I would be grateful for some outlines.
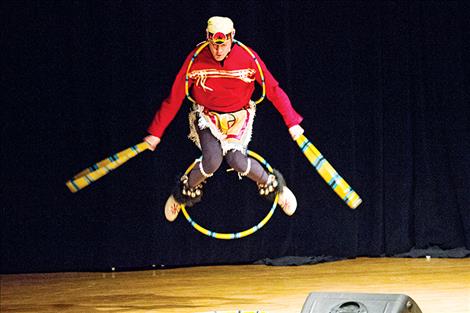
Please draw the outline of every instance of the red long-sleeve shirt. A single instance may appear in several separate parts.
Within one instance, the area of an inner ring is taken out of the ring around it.
[[[232,112],[240,110],[248,104],[254,90],[254,79],[261,85],[261,77],[255,61],[243,48],[235,44],[223,62],[215,61],[207,45],[194,60],[189,73],[189,86],[192,98],[199,104],[210,110],[221,112]],[[196,49],[189,54],[174,81],[170,94],[162,103],[160,108],[156,113],[153,120],[148,129],[149,133],[160,138],[179,110],[185,97],[185,78],[187,69]],[[249,49],[255,54],[264,74],[267,98],[271,101],[282,116],[287,127],[299,124],[303,118],[294,110],[288,97],[279,84],[266,67],[264,63],[254,51]]]

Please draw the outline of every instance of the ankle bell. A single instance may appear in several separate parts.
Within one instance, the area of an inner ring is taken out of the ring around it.
[[[259,192],[260,195],[265,196],[266,196],[276,191],[279,184],[275,175],[270,174],[268,178],[268,180],[266,184],[258,184]]]

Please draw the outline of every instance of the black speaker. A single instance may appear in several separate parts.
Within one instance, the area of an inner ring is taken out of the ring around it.
[[[417,304],[408,296],[401,294],[386,294],[364,293],[338,293],[314,292],[309,294],[303,306],[301,313],[422,313]]]

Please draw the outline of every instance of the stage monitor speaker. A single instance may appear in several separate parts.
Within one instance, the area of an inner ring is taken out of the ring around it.
[[[301,313],[422,313],[417,304],[408,296],[401,294],[387,294],[365,293],[338,293],[314,292],[309,294],[307,299],[303,306]]]

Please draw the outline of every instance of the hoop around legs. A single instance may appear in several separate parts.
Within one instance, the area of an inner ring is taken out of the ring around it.
[[[205,235],[211,237],[218,239],[222,239],[226,240],[237,239],[245,237],[250,235],[254,233],[263,227],[271,218],[274,213],[278,203],[279,193],[277,193],[270,210],[264,218],[256,225],[246,230],[235,233],[221,233],[215,232],[205,228],[192,219],[185,207],[185,205],[181,205],[181,209],[186,219],[196,230]],[[247,154],[262,163],[269,172],[273,174],[273,169],[267,161],[263,157],[256,153],[248,149]],[[185,173],[187,175],[202,158],[202,157],[195,160],[188,168]]]

